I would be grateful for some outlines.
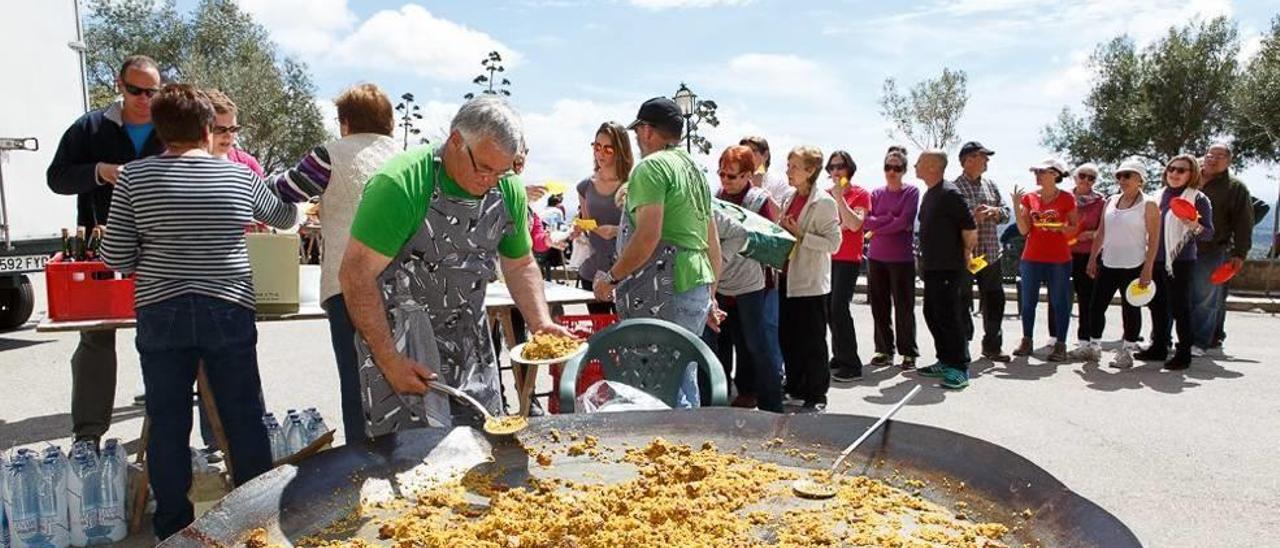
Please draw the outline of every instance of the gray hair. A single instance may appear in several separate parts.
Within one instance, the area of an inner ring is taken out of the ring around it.
[[[1223,142],[1219,141],[1211,144],[1208,148],[1206,152],[1215,149],[1215,148],[1224,150],[1229,158],[1233,156],[1233,150],[1230,144]]]
[[[490,95],[481,95],[463,104],[451,122],[450,130],[458,132],[466,142],[472,143],[481,138],[489,138],[506,153],[515,154],[523,150],[524,137],[522,120],[517,112],[503,99]]]
[[[948,164],[948,157],[945,151],[938,149],[929,149],[921,153],[919,157],[920,159],[931,158],[938,161],[941,169],[945,172],[945,170]]]

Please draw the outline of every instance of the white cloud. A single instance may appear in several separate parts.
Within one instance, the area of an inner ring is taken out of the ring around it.
[[[337,119],[337,112],[335,103],[328,99],[321,99],[319,98],[314,101],[320,112],[322,122],[329,135],[333,138],[338,138],[340,135],[340,125]]]
[[[630,0],[631,5],[651,10],[659,10],[675,8],[701,8],[721,6],[737,6],[749,4],[752,0]]]
[[[270,31],[273,39],[287,51],[309,57],[321,57],[324,64],[392,72],[403,72],[453,82],[468,81],[480,72],[479,62],[491,51],[501,52],[504,66],[510,70],[521,63],[522,55],[488,34],[437,16],[417,4],[406,4],[397,9],[379,11],[360,22],[342,0],[242,0],[242,6]]]
[[[269,29],[274,40],[285,49],[304,55],[323,53],[333,46],[336,35],[351,29],[356,20],[355,14],[348,8],[347,0],[239,0],[240,7],[253,16],[256,21]]]
[[[1248,62],[1261,50],[1263,45],[1264,35],[1255,31],[1250,33],[1245,33],[1245,36],[1241,42],[1241,48],[1237,57],[1238,61],[1242,67],[1247,66]]]
[[[719,74],[707,79],[714,82],[729,83],[732,90],[747,95],[756,95],[784,99],[806,99],[827,102],[843,95],[841,85],[833,69],[818,62],[795,55],[780,54],[748,53],[732,57],[723,68],[716,70]]]

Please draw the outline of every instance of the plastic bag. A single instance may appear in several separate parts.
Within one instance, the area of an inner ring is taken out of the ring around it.
[[[601,380],[591,385],[580,395],[576,399],[576,410],[583,413],[651,410],[664,410],[671,409],[664,402],[638,389],[625,384],[613,381]]]

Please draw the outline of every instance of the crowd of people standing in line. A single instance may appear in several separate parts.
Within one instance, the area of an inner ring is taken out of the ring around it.
[[[591,312],[665,319],[711,343],[734,378],[737,405],[782,413],[788,399],[810,412],[825,409],[830,383],[857,381],[863,370],[849,305],[865,259],[874,327],[873,366],[913,369],[955,390],[967,386],[974,283],[983,317],[982,358],[1005,362],[1001,329],[1005,299],[998,268],[969,271],[977,255],[996,265],[1001,251],[996,226],[1012,219],[1027,242],[1022,258],[1023,338],[1014,353],[1029,354],[1040,283],[1050,285],[1051,359],[1099,359],[1104,316],[1113,294],[1131,280],[1154,285],[1152,346],[1135,354],[1141,316],[1128,312],[1116,365],[1166,358],[1175,326],[1178,339],[1165,368],[1185,369],[1195,351],[1221,345],[1224,291],[1208,279],[1223,262],[1238,265],[1248,252],[1252,213],[1247,187],[1229,174],[1231,148],[1214,144],[1200,161],[1184,154],[1167,162],[1159,197],[1143,194],[1144,166],[1125,162],[1115,172],[1122,191],[1106,199],[1092,190],[1099,171],[1088,163],[1071,171],[1053,158],[1033,167],[1039,188],[1032,193],[1014,190],[1012,210],[984,173],[993,151],[973,141],[960,148],[961,176],[946,180],[947,154],[923,150],[912,167],[924,190],[906,181],[908,151],[892,146],[883,157],[884,185],[869,191],[853,181],[858,169],[851,153],[800,146],[788,151],[784,177],[775,173],[767,139],[751,136],[721,152],[716,195],[698,163],[678,146],[685,121],[674,101],[660,97],[644,102],[632,124],[602,123],[590,144],[595,170],[578,185],[581,246],[580,284],[598,297]],[[373,83],[353,86],[336,98],[341,137],[319,145],[283,173],[266,174],[251,156],[233,146],[240,127],[234,102],[219,91],[162,82],[156,62],[142,55],[126,58],[117,76],[118,101],[82,116],[65,132],[48,172],[48,185],[57,193],[76,196],[79,226],[107,226],[102,258],[113,270],[137,274],[137,337],[151,428],[147,447],[156,537],[165,539],[192,522],[190,454],[191,392],[200,363],[207,372],[240,485],[271,467],[257,357],[253,286],[243,231],[255,222],[285,229],[297,221],[296,203],[318,200],[324,245],[320,287],[339,376],[344,436],[348,444],[414,426],[476,424],[478,413],[426,389],[434,381],[463,390],[492,413],[501,413],[496,356],[482,311],[486,285],[501,275],[530,332],[570,335],[551,319],[535,254],[549,248],[530,203],[541,192],[518,179],[528,153],[521,117],[504,99],[485,95],[461,106],[444,142],[403,152],[395,147],[392,103]],[[72,358],[73,432],[77,440],[98,440],[110,427],[116,368],[115,331],[85,331]],[[745,227],[727,218],[714,200],[733,204],[775,223],[796,241],[788,260],[777,269],[741,254]],[[937,349],[937,363],[916,369],[915,278],[924,281],[923,312]],[[1065,353],[1072,288],[1080,305],[1079,348]],[[1194,221],[1175,214],[1174,199],[1189,200],[1200,214]],[[1071,195],[1057,186],[1069,175],[1077,181]]]

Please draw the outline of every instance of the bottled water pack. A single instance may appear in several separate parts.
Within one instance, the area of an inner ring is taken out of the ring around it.
[[[321,414],[314,408],[308,408],[301,412],[295,409],[287,410],[283,424],[279,423],[272,413],[266,413],[263,419],[271,444],[273,460],[278,461],[283,458],[289,457],[305,448],[328,432],[328,428]]]
[[[67,492],[67,461],[60,448],[51,446],[42,453],[28,449],[18,449],[0,471],[4,488],[0,492],[8,525],[8,545],[14,548],[63,548],[69,545],[70,539]]]
[[[69,462],[70,471],[68,485],[71,528],[70,532],[71,544],[78,547],[112,543],[122,541],[127,535],[127,518],[125,509],[127,473],[127,455],[122,445],[115,439],[108,439],[102,448],[101,453],[96,453],[92,445],[87,442],[76,443],[73,447]]]

